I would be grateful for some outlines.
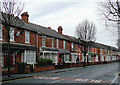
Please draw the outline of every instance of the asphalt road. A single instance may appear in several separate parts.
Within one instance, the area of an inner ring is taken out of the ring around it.
[[[102,64],[98,65],[88,66],[84,68],[83,67],[76,69],[68,71],[55,73],[52,71],[43,72],[41,73],[42,72],[36,73],[34,73],[34,77],[27,78],[15,80],[4,82],[3,82],[4,84],[11,83],[13,84],[14,83],[39,83],[37,84],[42,83],[50,83],[48,84],[52,83],[50,84],[59,83],[74,83],[72,84],[79,83],[90,83],[88,84],[93,83],[107,83],[111,84],[114,83],[118,84],[119,81],[118,81],[120,77],[116,74],[119,72],[120,72],[120,70],[117,69],[119,68],[118,65],[119,67],[118,63],[112,63],[108,64]]]

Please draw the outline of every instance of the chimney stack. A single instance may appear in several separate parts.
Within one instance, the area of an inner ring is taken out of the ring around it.
[[[61,34],[62,34],[62,29],[63,31],[62,26],[58,26],[58,33]]]
[[[48,29],[51,29],[51,27],[48,27]]]
[[[28,12],[24,12],[21,16],[21,17],[24,22],[28,24],[28,18],[29,20],[28,16],[29,18]]]

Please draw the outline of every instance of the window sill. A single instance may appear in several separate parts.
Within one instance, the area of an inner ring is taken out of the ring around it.
[[[14,40],[10,40],[10,42],[16,42]]]
[[[29,42],[25,42],[27,44],[31,44]]]

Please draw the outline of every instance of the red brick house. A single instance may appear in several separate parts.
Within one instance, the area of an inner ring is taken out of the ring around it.
[[[37,58],[48,58],[52,59],[54,64],[57,65],[64,63],[79,63],[84,62],[84,57],[82,52],[83,44],[84,46],[84,41],[81,40],[71,36],[62,34],[62,26],[59,26],[58,28],[58,32],[52,29],[50,28],[52,27],[45,27],[40,25],[34,24],[29,22],[29,17],[28,12],[24,12],[21,16],[21,20],[19,17],[18,19],[19,25],[18,23],[14,25],[14,22],[13,25],[11,27],[10,36],[11,34],[10,41],[10,56],[11,72],[16,73],[18,73],[18,68],[17,64],[20,63],[25,63],[25,72],[29,72],[30,64],[32,64],[34,68],[34,64],[36,64]],[[116,48],[98,43],[94,42],[92,42],[89,47],[88,50],[87,56],[86,57],[86,61],[97,63],[99,62],[103,62],[108,61],[106,62],[112,61],[110,62],[118,60],[119,52]],[[7,71],[7,67],[6,69],[8,63],[7,62],[8,58],[7,57],[7,41],[4,35],[5,31],[6,32],[4,24],[1,22],[0,22],[0,46],[2,49],[1,63],[2,71]],[[3,21],[2,20],[0,17],[0,21]],[[4,30],[4,34],[3,32]]]

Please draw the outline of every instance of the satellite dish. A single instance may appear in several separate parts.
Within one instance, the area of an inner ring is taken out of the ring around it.
[[[19,30],[16,34],[17,38],[18,37],[20,33]]]

